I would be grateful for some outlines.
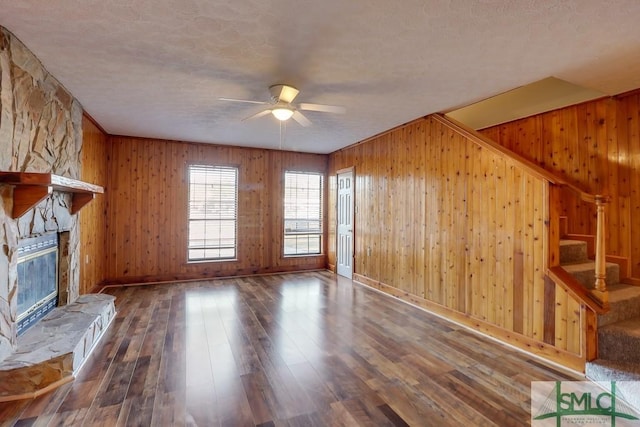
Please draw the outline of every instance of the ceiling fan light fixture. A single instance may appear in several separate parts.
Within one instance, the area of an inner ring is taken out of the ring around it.
[[[294,112],[292,109],[283,107],[279,107],[271,110],[271,112],[275,118],[281,121],[285,121],[291,118]]]

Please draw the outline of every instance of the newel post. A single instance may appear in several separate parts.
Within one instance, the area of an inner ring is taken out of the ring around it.
[[[606,284],[606,261],[605,238],[605,206],[608,201],[608,197],[599,195],[595,197],[597,213],[596,222],[597,229],[596,230],[595,255],[595,290],[599,300],[606,304],[608,301],[608,294]]]

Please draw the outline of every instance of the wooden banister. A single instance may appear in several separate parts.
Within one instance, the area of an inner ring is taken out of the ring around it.
[[[578,282],[576,278],[559,266],[550,267],[547,272],[548,276],[557,284],[566,290],[576,298],[583,302],[587,307],[597,314],[606,314],[608,307],[600,305],[600,302],[594,299],[594,297],[582,284]]]
[[[481,147],[489,150],[512,162],[532,175],[556,185],[568,185],[565,181],[533,162],[513,152],[501,145],[476,131],[469,129],[459,122],[455,120],[440,114],[435,114],[430,117],[443,124]]]

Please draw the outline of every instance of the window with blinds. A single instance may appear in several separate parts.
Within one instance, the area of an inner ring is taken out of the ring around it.
[[[237,167],[221,166],[190,165],[188,174],[189,184],[188,231],[188,261],[222,260],[235,259],[237,248],[237,211],[238,189],[238,171]]]
[[[286,171],[285,176],[284,203],[284,256],[320,254],[322,249],[322,183],[323,179],[322,174],[302,172],[292,172]]]

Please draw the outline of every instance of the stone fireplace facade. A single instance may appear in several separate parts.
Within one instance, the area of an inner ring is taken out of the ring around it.
[[[48,172],[78,180],[80,173],[80,155],[82,144],[82,107],[60,83],[46,71],[38,59],[11,33],[0,26],[0,171],[29,172]],[[58,245],[64,260],[59,267],[59,306],[75,301],[79,295],[79,234],[77,217],[70,214],[71,198],[69,194],[55,192],[17,220],[11,217],[13,187],[0,184],[0,362],[16,350],[17,340],[16,327],[18,286],[17,277],[18,240],[53,232],[67,231]]]

